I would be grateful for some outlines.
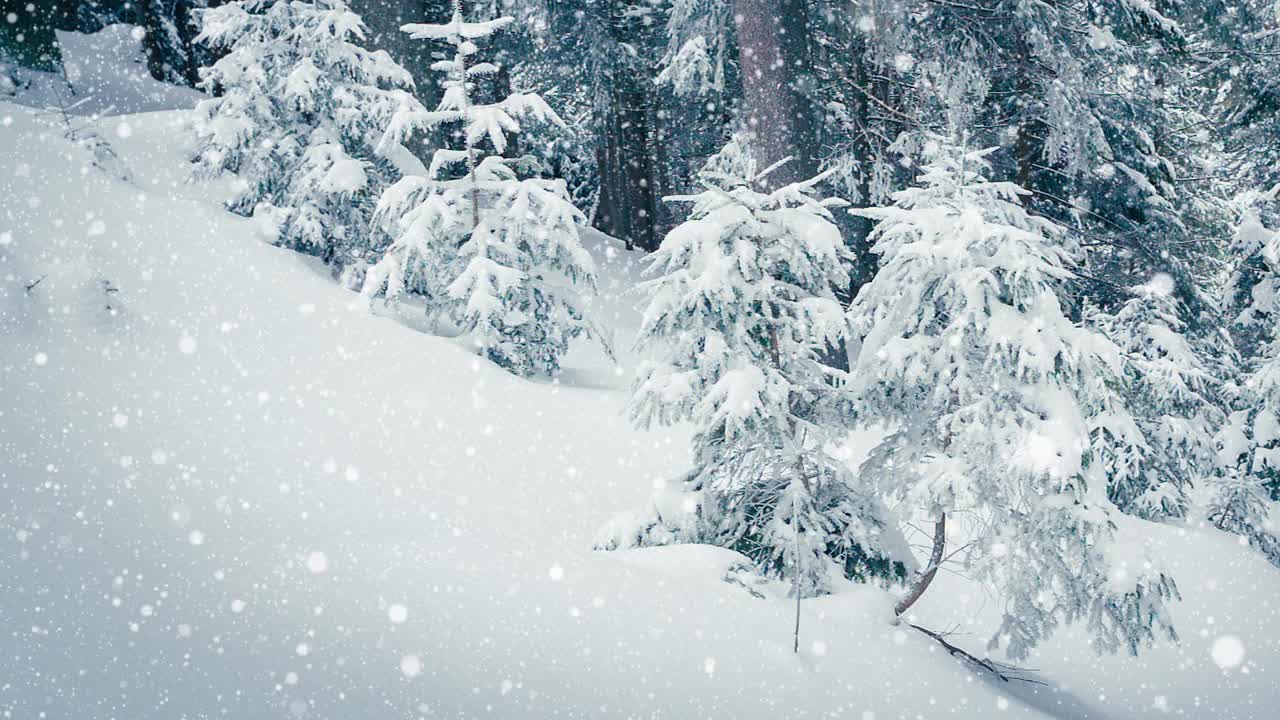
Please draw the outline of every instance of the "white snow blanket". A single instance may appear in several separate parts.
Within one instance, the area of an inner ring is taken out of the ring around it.
[[[106,163],[52,115],[0,102],[0,441],[0,713],[13,718],[433,718],[437,717],[682,718],[1271,718],[1280,704],[1280,573],[1233,538],[1202,527],[1150,527],[1148,533],[1177,576],[1184,600],[1173,608],[1184,641],[1143,655],[1100,659],[1070,630],[1040,648],[1029,662],[1047,686],[1013,686],[974,673],[931,640],[891,621],[892,592],[861,586],[803,604],[800,653],[791,653],[792,605],[783,589],[724,581],[740,557],[702,545],[600,554],[589,549],[595,533],[617,510],[642,506],[655,484],[676,478],[689,466],[685,431],[635,431],[621,412],[635,359],[623,353],[619,368],[591,349],[570,356],[560,382],[522,381],[475,357],[467,347],[376,314],[305,259],[263,243],[255,223],[222,210],[226,187],[188,184],[189,123],[185,111],[103,118],[90,126],[117,156]],[[912,616],[980,655],[1001,605],[958,576],[943,574]],[[594,233],[587,238],[603,276],[597,316],[614,327],[624,350],[638,320],[624,291],[636,283],[638,256]]]

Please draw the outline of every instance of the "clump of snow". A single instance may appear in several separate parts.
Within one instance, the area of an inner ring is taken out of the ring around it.
[[[1157,273],[1152,276],[1148,282],[1135,288],[1135,292],[1142,294],[1148,294],[1160,297],[1166,297],[1172,294],[1174,290],[1174,280],[1172,276],[1166,273]]]
[[[1088,41],[1090,46],[1095,50],[1105,50],[1113,48],[1116,44],[1116,37],[1109,28],[1090,25],[1088,28]]]

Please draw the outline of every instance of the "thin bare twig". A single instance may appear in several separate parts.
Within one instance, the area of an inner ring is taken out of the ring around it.
[[[47,278],[47,274],[41,276],[33,282],[25,286],[26,292],[29,293],[37,286]]]
[[[1032,672],[1031,670],[1008,665],[985,658],[980,658],[949,642],[946,638],[949,633],[944,633],[931,630],[918,625],[907,623],[913,628],[934,639],[953,657],[957,657],[972,665],[989,672],[1004,682],[1018,681],[1047,686],[1045,682],[1023,676],[1023,673]]]

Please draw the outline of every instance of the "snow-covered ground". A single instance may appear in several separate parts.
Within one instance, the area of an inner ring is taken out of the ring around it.
[[[6,168],[5,274],[45,281],[5,297],[2,451],[4,612],[8,637],[1,704],[21,718],[43,710],[51,717],[253,717],[293,710],[325,717],[507,715],[747,717],[786,711],[923,713],[965,698],[979,716],[996,706],[995,693],[913,636],[894,646],[888,596],[874,590],[807,604],[804,654],[789,652],[790,603],[761,600],[722,579],[731,555],[703,547],[613,555],[590,551],[593,533],[615,510],[641,504],[655,480],[674,476],[686,461],[685,436],[635,432],[621,413],[625,377],[581,369],[600,357],[580,356],[569,362],[593,380],[577,386],[519,381],[456,345],[378,317],[300,256],[262,244],[252,223],[223,212],[209,188],[184,185],[181,113],[114,118],[102,125],[139,182],[121,183],[86,167],[87,155],[71,151],[53,120],[9,105],[0,162]],[[636,258],[593,236],[608,295],[629,284]],[[930,677],[926,694],[895,679],[922,672]],[[97,292],[99,278],[119,292]]]
[[[125,24],[114,24],[92,34],[56,31],[65,73],[58,74],[13,67],[12,71],[24,89],[10,100],[37,108],[65,108],[69,114],[86,116],[119,115],[193,106],[203,97],[198,91],[157,81],[149,75],[142,46],[143,35],[140,28]]]
[[[187,183],[188,115],[182,110],[100,119],[91,126],[120,156],[106,165],[68,139],[59,116],[0,102],[0,471],[0,714],[7,718],[323,718],[542,717],[1159,718],[1272,718],[1280,710],[1280,573],[1229,536],[1199,528],[1150,527],[1155,547],[1175,573],[1184,599],[1174,610],[1183,641],[1142,655],[1099,658],[1068,629],[1026,662],[1046,686],[1010,685],[973,672],[920,633],[891,623],[893,595],[867,586],[803,603],[801,653],[791,653],[792,602],[767,586],[761,599],[727,576],[736,556],[698,545],[601,554],[590,549],[592,536],[617,511],[642,506],[656,482],[676,477],[689,461],[684,432],[637,432],[621,414],[633,359],[625,349],[638,318],[623,290],[634,284],[641,258],[598,233],[587,237],[603,276],[597,316],[617,332],[620,368],[590,348],[572,355],[560,383],[522,381],[473,356],[465,346],[377,313],[307,259],[264,244],[254,223],[222,210],[225,187]],[[998,620],[999,603],[957,576],[944,575],[914,611],[921,625],[963,632],[952,640],[978,653]]]

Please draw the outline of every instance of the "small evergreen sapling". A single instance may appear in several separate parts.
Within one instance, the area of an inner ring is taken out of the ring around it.
[[[693,204],[689,218],[670,232],[650,259],[653,278],[640,287],[649,299],[636,345],[652,358],[640,367],[631,403],[631,415],[640,426],[690,421],[694,428],[694,468],[675,499],[659,496],[650,515],[627,519],[607,529],[598,545],[609,548],[677,542],[706,542],[737,550],[751,559],[767,575],[795,582],[800,596],[828,592],[839,579],[891,578],[905,574],[901,560],[909,555],[896,528],[878,502],[827,448],[841,437],[842,428],[828,404],[834,372],[820,362],[824,350],[844,335],[843,311],[832,290],[848,284],[848,253],[828,210],[842,201],[814,199],[813,188],[821,177],[766,192],[758,188],[763,177],[735,139],[700,175],[702,193],[668,200]]]
[[[1121,518],[1106,496],[1105,479],[1093,457],[1088,416],[1118,361],[1113,345],[1067,319],[1060,299],[1072,277],[1068,239],[1060,226],[1028,214],[1019,201],[1026,192],[1012,183],[987,181],[989,150],[972,152],[948,138],[931,137],[918,186],[894,193],[892,206],[854,211],[878,222],[873,235],[881,269],[851,304],[849,319],[862,340],[847,386],[860,420],[892,431],[863,466],[889,496],[936,519],[934,559],[907,596],[918,599],[941,560],[947,518],[972,524],[972,543],[966,548],[969,570],[1001,593],[1006,604],[1003,623],[990,642],[1019,659],[1061,623],[1085,621],[1099,650],[1136,649],[1159,634],[1176,637],[1164,606],[1177,592],[1171,579],[1145,562],[1126,562],[1125,553],[1140,543],[1119,538]]]
[[[364,36],[364,23],[342,0],[238,0],[202,13],[203,30],[196,40],[228,52],[212,66],[201,70],[202,88],[223,93],[197,107],[198,154],[195,159],[198,175],[213,176],[229,170],[239,175],[239,187],[229,207],[240,214],[263,214],[275,225],[281,245],[346,265],[356,264],[386,241],[369,225],[376,197],[402,169],[413,169],[416,162],[406,149],[384,135],[396,115],[423,109],[409,91],[413,80],[385,51],[370,52],[357,44]]]
[[[469,333],[487,358],[519,375],[553,374],[573,339],[584,334],[604,342],[603,335],[590,324],[579,289],[595,290],[594,262],[580,243],[579,231],[587,219],[572,203],[562,180],[519,176],[534,169],[532,159],[501,157],[508,147],[507,133],[521,131],[517,118],[562,123],[538,95],[517,93],[490,104],[476,104],[471,96],[475,79],[498,71],[491,63],[470,61],[479,50],[475,43],[511,23],[509,16],[483,22],[465,22],[459,2],[449,23],[413,24],[401,28],[415,38],[445,41],[454,53],[431,67],[444,74],[442,99],[436,111],[407,110],[394,117],[388,136],[399,142],[416,130],[457,124],[463,147],[437,149],[425,177],[406,177],[385,191],[378,205],[379,223],[395,239],[365,280],[364,293],[395,300],[407,292],[421,296],[432,321],[447,317]]]
[[[1228,465],[1215,483],[1207,511],[1207,520],[1219,529],[1241,536],[1262,553],[1275,565],[1280,565],[1280,540],[1270,519],[1270,514],[1273,503],[1263,485],[1244,468]]]
[[[1146,284],[1131,289],[1131,297],[1112,315],[1093,313],[1092,321],[1120,350],[1123,364],[1113,405],[1092,416],[1093,435],[1108,482],[1108,496],[1122,511],[1146,519],[1185,518],[1188,508],[1188,491],[1203,479],[1213,477],[1218,462],[1213,430],[1222,427],[1226,415],[1221,408],[1222,385],[1188,337],[1171,277],[1159,274]]]

